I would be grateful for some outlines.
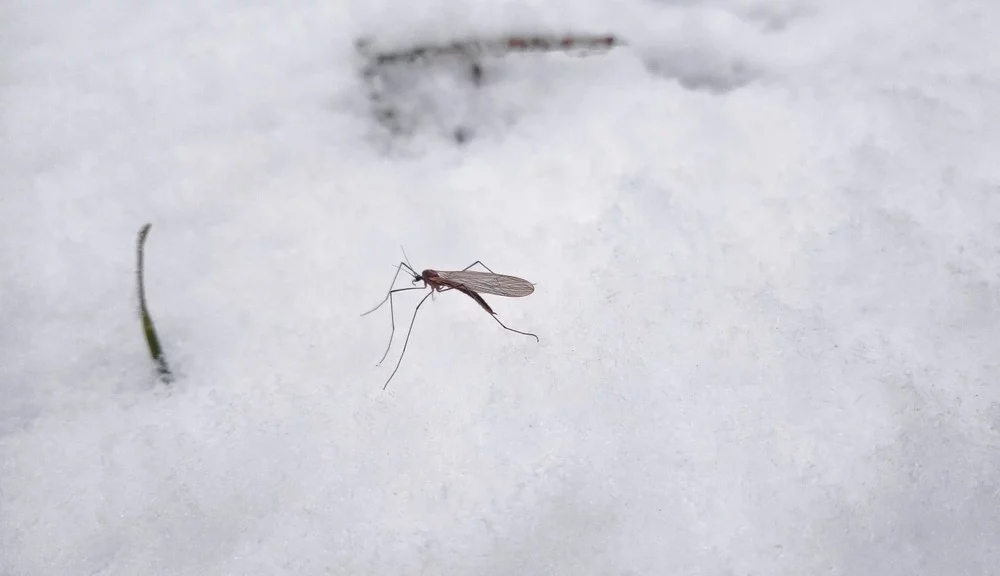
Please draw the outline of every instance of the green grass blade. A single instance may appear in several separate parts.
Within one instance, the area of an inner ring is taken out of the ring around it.
[[[147,223],[140,229],[137,245],[137,270],[138,292],[140,311],[146,341],[152,358],[157,368],[161,381],[168,383],[173,382],[172,374],[168,366],[151,317],[148,310],[145,294],[144,281],[144,246],[151,224]]]

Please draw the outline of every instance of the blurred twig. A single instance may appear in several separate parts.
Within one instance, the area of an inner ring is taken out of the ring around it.
[[[367,87],[369,97],[375,118],[393,133],[401,133],[406,122],[396,104],[392,101],[394,89],[390,70],[426,62],[457,60],[468,65],[470,82],[477,87],[482,84],[484,71],[480,60],[487,57],[501,57],[515,53],[538,52],[572,52],[579,55],[587,55],[604,52],[627,44],[622,39],[610,34],[596,35],[578,34],[568,34],[559,36],[533,35],[512,35],[489,39],[473,38],[438,44],[422,44],[407,48],[388,50],[379,49],[371,38],[363,38],[356,41],[355,46],[363,61],[362,75]],[[461,128],[455,131],[456,141],[461,142],[465,140],[465,130]]]
[[[423,45],[401,50],[387,51],[373,51],[371,41],[366,39],[359,40],[355,47],[375,66],[404,62],[414,62],[421,59],[453,55],[459,55],[473,58],[487,55],[498,56],[519,52],[551,52],[580,50],[588,52],[599,52],[625,45],[623,41],[612,35],[570,35],[559,37],[515,35],[491,40],[471,39],[436,45]]]

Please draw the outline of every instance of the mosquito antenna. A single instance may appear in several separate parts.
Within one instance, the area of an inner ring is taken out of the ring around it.
[[[404,255],[404,259],[410,267],[411,270],[413,270],[412,265],[411,265],[405,252],[405,249],[403,249],[402,244],[400,247],[403,254]]]

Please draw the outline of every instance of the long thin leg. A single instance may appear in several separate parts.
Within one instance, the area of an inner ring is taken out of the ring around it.
[[[383,388],[384,391],[389,383],[398,370],[400,366],[414,325],[416,316],[421,305],[433,294],[433,290],[422,298],[416,307],[410,324],[401,354],[396,366]]]
[[[483,263],[481,261],[477,260],[477,261],[463,269],[462,271],[464,271],[468,270],[477,264],[478,264],[484,268],[491,273],[496,274],[492,270]],[[532,284],[533,286],[538,284],[532,283]]]
[[[416,279],[420,278],[406,262],[400,262],[396,269],[393,279],[388,290],[385,298],[374,308],[362,314],[363,317],[377,310],[388,300],[390,304],[391,331],[390,338],[383,356],[380,360],[377,365],[380,365],[385,359],[391,346],[395,328],[394,321],[394,309],[392,295],[395,292],[406,291],[410,290],[425,289],[427,285],[420,287],[411,287],[399,289],[393,289],[395,283],[401,270],[405,267]]]
[[[390,338],[386,350],[377,365],[378,366],[384,361],[390,348],[394,335],[395,328],[394,321],[394,310],[392,296],[393,293],[404,291],[419,290],[427,289],[425,285],[420,287],[410,287],[392,290],[388,293],[388,297],[390,305],[390,313],[392,329],[391,328]]]
[[[361,315],[364,316],[373,312],[382,306],[390,298],[390,294],[392,293],[395,282],[401,269],[405,267],[409,272],[413,274],[414,278],[419,278],[419,275],[415,273],[411,267],[404,262],[400,262],[396,269],[393,279],[388,290],[385,298],[377,306]]]
[[[540,341],[536,334],[524,332],[508,327],[500,321],[495,312],[489,307],[478,293],[463,287],[453,287],[449,286],[441,290],[443,291],[457,289],[469,296],[488,312],[494,320],[498,322],[504,329],[520,334],[534,337],[537,343]],[[483,263],[477,260],[477,261],[463,270],[467,270],[477,263],[489,270]]]
[[[491,269],[481,262],[481,261],[478,260],[461,270],[464,271],[468,270],[477,264],[481,266],[491,273],[496,273],[491,270]]]
[[[497,321],[504,329],[520,334],[534,337],[536,340],[536,342],[539,342],[539,338],[536,334],[524,332],[514,329],[508,327],[501,322],[497,316],[493,315],[493,319]]]
[[[441,291],[455,289],[467,295],[475,301],[497,322],[505,329],[523,335],[535,337],[537,343],[540,340],[536,334],[524,332],[508,327],[500,321],[496,314],[482,298],[478,293],[467,289],[463,287],[448,287]]]

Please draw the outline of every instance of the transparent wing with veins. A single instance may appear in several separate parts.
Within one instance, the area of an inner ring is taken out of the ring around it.
[[[459,284],[475,292],[508,297],[523,297],[532,294],[534,290],[533,284],[524,279],[512,276],[474,271],[436,271],[441,279]]]

